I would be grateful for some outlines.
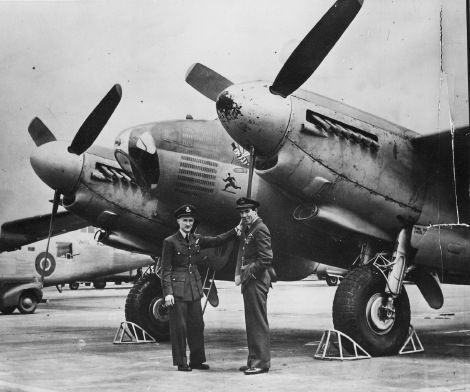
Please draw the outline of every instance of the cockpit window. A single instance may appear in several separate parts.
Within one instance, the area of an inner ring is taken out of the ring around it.
[[[132,166],[129,158],[127,154],[120,150],[116,150],[114,155],[117,161],[125,173],[133,179],[134,179],[134,175],[132,170]]]
[[[60,257],[70,259],[73,257],[73,253],[72,244],[71,242],[57,242],[57,257]]]
[[[130,147],[135,140],[135,147],[136,147],[152,155],[156,153],[156,149],[153,138],[152,137],[149,132],[146,132],[141,135],[135,138],[131,136],[129,146],[130,144]]]
[[[115,155],[116,159],[124,171],[134,179],[139,186],[149,189],[155,188],[158,182],[159,176],[159,164],[157,150],[152,135],[148,132],[141,133],[136,130],[129,130],[121,135],[115,142]]]

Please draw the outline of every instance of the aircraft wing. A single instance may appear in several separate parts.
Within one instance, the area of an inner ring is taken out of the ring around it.
[[[419,135],[412,140],[413,145],[421,152],[436,152],[440,150],[442,152],[447,151],[449,154],[449,148],[451,148],[452,134],[451,130],[447,130],[441,132]],[[466,153],[470,152],[470,131],[469,126],[456,128],[454,131],[454,142],[456,148],[459,149],[466,148]]]
[[[450,130],[437,133],[419,136],[413,139],[412,143],[423,158],[430,162],[433,170],[440,180],[446,183],[451,193],[455,187],[458,202],[461,211],[467,211],[464,221],[470,221],[470,197],[469,193],[470,189],[470,128],[467,126],[454,129],[453,136]]]
[[[6,222],[1,226],[0,241],[0,252],[18,249],[22,246],[31,243],[47,238],[48,234],[51,214],[45,214]],[[89,225],[89,222],[67,211],[62,211],[57,213],[54,221],[53,236],[85,227]]]

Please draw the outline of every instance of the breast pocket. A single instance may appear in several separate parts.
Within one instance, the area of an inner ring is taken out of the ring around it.
[[[185,277],[175,276],[173,276],[171,282],[172,280],[172,286],[173,294],[175,298],[183,298],[184,296],[185,281]]]

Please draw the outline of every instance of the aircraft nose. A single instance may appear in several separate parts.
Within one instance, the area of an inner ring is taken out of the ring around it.
[[[83,166],[83,155],[70,154],[67,150],[69,143],[58,141],[54,141],[40,146],[33,152],[30,158],[31,165],[36,173],[41,179],[45,183],[53,189],[57,189],[63,193],[69,193],[74,190],[78,182]]]
[[[257,154],[268,157],[275,153],[282,143],[289,123],[291,112],[291,99],[272,94],[269,90],[268,83],[249,83],[247,84],[233,85],[221,92],[216,101],[217,113],[222,124],[233,139],[247,149],[251,146],[255,147]]]

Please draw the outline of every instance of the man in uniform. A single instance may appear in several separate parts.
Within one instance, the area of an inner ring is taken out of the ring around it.
[[[267,297],[268,291],[271,286],[271,277],[274,273],[271,266],[273,255],[271,244],[271,236],[269,230],[257,213],[259,205],[257,201],[246,198],[239,198],[236,203],[242,220],[242,225],[235,277],[235,283],[241,286],[244,302],[246,329],[248,345],[248,351],[247,365],[239,368],[247,375],[253,375],[268,372],[270,367],[270,334],[267,316]]]
[[[200,248],[216,247],[237,237],[235,229],[215,237],[202,236],[192,233],[196,209],[193,205],[186,204],[174,211],[180,229],[174,234],[163,241],[162,260],[162,282],[165,305],[169,307],[170,332],[172,347],[173,365],[178,366],[178,371],[190,371],[194,369],[206,370],[210,367],[206,363],[203,332],[204,328],[203,316],[200,300],[203,294],[201,279],[196,264],[200,259]],[[186,354],[186,340],[190,350],[190,362],[188,366]]]

